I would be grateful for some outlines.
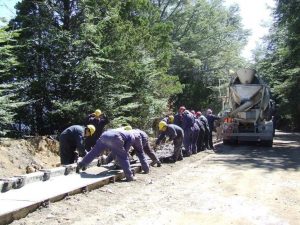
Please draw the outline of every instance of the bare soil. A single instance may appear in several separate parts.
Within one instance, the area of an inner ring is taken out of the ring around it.
[[[25,174],[26,172],[26,167],[30,166],[34,167],[43,168],[49,168],[56,167],[60,161],[59,154],[59,146],[58,141],[52,139],[48,137],[34,137],[26,139],[18,139],[0,138],[0,178],[5,178]]]
[[[199,153],[174,164],[163,164],[161,168],[154,167],[149,174],[137,174],[138,181],[128,183],[124,182],[117,182],[87,193],[71,196],[59,202],[50,204],[49,208],[42,208],[30,214],[25,218],[13,222],[14,225],[35,224],[101,224],[105,225],[114,224],[135,225],[144,224],[155,225],[168,224],[172,225],[211,224],[223,224],[246,225],[255,224],[282,225],[287,224],[298,225],[300,220],[300,134],[278,133],[273,148],[251,145],[225,146],[219,143],[216,153],[210,150]]]

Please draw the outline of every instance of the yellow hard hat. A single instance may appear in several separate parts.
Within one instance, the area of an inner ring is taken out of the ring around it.
[[[88,130],[89,129],[91,137],[93,135],[96,129],[94,125],[88,124],[90,125],[87,125]]]
[[[165,131],[167,127],[167,123],[163,121],[160,121],[159,124],[159,130],[161,131]]]
[[[132,127],[129,125],[128,125],[124,127],[124,130],[132,130]]]
[[[98,110],[94,110],[96,111],[94,112],[97,117],[99,117],[102,113],[100,109],[96,109]]]
[[[171,115],[169,117],[169,122],[172,123],[174,122],[174,117],[175,116]]]

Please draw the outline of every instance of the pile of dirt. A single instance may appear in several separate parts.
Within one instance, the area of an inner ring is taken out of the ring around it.
[[[20,139],[0,138],[0,178],[5,178],[25,174],[26,172],[26,168],[31,167],[40,169],[43,168],[51,168],[56,167],[59,163],[59,142],[50,137],[44,136],[39,137],[35,137],[24,139]]]

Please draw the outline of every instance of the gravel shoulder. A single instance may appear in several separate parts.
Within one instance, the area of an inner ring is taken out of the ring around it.
[[[201,152],[174,164],[163,164],[162,168],[153,167],[149,175],[137,174],[138,181],[129,183],[123,182],[117,182],[87,193],[75,195],[56,203],[50,204],[49,208],[42,208],[30,214],[25,218],[13,222],[12,224],[40,224],[44,223],[51,224],[122,224],[126,225],[143,224],[155,225],[168,224],[177,225],[198,224],[284,224],[299,225],[300,217],[300,134],[295,134],[278,132],[272,149],[253,145],[226,146],[219,144],[216,152],[210,151]]]

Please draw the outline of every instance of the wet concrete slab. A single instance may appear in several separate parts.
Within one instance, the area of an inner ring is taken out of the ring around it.
[[[122,170],[111,170],[109,166],[105,167],[91,167],[79,174],[75,173],[65,176],[55,176],[46,181],[43,181],[30,183],[19,189],[12,189],[9,191],[0,194],[0,224],[6,224],[18,218],[21,218],[25,216],[30,212],[41,206],[60,200],[69,195],[89,191],[123,178],[124,174]],[[140,164],[132,165],[132,169],[136,171],[136,172],[140,170]]]

